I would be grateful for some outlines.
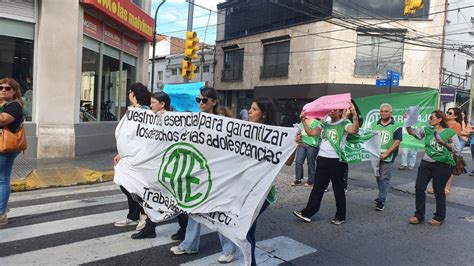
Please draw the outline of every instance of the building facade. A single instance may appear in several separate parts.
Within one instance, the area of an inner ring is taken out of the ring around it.
[[[417,10],[416,17],[411,18],[403,16],[404,1],[378,1],[364,0],[358,1],[342,0],[334,1],[328,0],[294,1],[274,0],[270,1],[256,0],[251,2],[240,0],[231,0],[218,5],[218,22],[216,47],[216,56],[217,62],[215,76],[216,88],[224,93],[235,111],[247,106],[253,97],[264,96],[273,98],[277,106],[281,125],[290,126],[297,120],[303,104],[323,95],[350,92],[354,98],[377,94],[388,93],[389,87],[375,87],[376,79],[385,77],[387,69],[400,72],[400,86],[392,88],[392,92],[398,92],[439,88],[442,52],[441,42],[445,17],[443,0],[426,1],[423,9]]]
[[[153,36],[153,19],[148,15],[151,7],[151,0],[73,0],[67,1],[45,0],[35,0],[13,1],[0,0],[0,77],[12,76],[21,84],[26,105],[25,112],[27,119],[25,125],[28,141],[28,149],[24,156],[42,158],[72,157],[115,147],[114,129],[128,106],[127,89],[132,83],[139,81],[146,82],[148,65],[149,43]]]

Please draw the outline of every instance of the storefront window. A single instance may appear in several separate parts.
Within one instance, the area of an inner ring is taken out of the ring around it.
[[[118,111],[119,97],[120,81],[119,83],[120,64],[119,60],[105,55],[103,57],[102,79],[101,102],[101,110],[100,121],[117,121]]]
[[[100,55],[96,52],[83,47],[82,70],[82,84],[80,100],[80,121],[83,122],[97,121],[98,84]]]
[[[130,88],[131,84],[135,83],[136,81],[135,76],[136,78],[136,67],[128,64],[127,63],[123,63],[122,69],[122,82],[121,91],[120,112],[121,116],[125,114],[127,108],[130,104],[127,93],[126,93],[129,88]]]
[[[32,120],[32,109],[33,95],[32,91],[33,87],[33,50],[34,46],[32,40],[12,37],[0,35],[0,78],[7,77],[12,77],[20,84],[22,91],[23,99],[25,102],[25,106],[24,110],[27,122]]]

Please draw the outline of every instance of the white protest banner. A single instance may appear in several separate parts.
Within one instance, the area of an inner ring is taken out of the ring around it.
[[[223,117],[204,113],[179,113],[167,112],[163,114],[156,114],[148,110],[132,108],[128,110],[116,129],[117,148],[121,158],[115,169],[114,181],[123,186],[131,193],[139,195],[144,201],[144,209],[152,221],[159,221],[173,217],[180,213],[186,213],[210,228],[218,231],[238,245],[242,249],[247,264],[250,264],[250,245],[246,239],[247,233],[258,213],[272,185],[274,179],[287,159],[296,147],[295,137],[298,129],[272,126]]]

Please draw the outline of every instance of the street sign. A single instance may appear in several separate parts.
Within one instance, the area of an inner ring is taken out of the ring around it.
[[[389,86],[390,82],[390,80],[388,79],[377,79],[376,82],[376,87],[385,87]]]
[[[391,76],[392,86],[399,86],[400,74],[399,72],[391,72]]]
[[[451,87],[441,87],[440,94],[440,100],[445,103],[448,102],[455,102],[456,96],[456,89]]]

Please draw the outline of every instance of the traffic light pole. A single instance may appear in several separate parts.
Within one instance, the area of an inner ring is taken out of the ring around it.
[[[156,39],[156,27],[157,15],[160,8],[166,1],[167,0],[162,0],[162,2],[160,3],[155,11],[154,22],[153,33],[152,52],[152,62],[151,77],[151,81],[150,88],[151,92],[154,92],[154,78],[155,70],[154,72],[155,66],[155,57]]]
[[[187,0],[188,2],[188,10],[187,27],[187,31],[190,32],[192,31],[193,26],[193,22],[194,4],[194,0]],[[189,82],[188,78],[184,78],[184,83],[188,83]]]

